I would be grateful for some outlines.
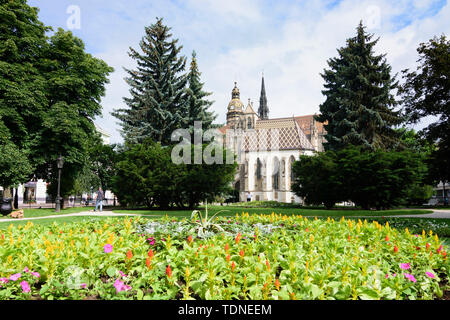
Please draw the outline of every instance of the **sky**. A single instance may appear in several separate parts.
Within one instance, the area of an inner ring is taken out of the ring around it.
[[[450,32],[450,3],[442,0],[382,0],[378,1],[334,0],[295,1],[283,0],[131,0],[28,0],[29,5],[40,8],[39,19],[55,30],[60,27],[71,31],[85,42],[87,52],[102,59],[115,69],[106,88],[106,95],[102,98],[103,116],[95,119],[96,123],[110,134],[112,143],[121,143],[120,126],[117,119],[110,114],[113,110],[126,107],[122,97],[129,97],[129,88],[123,79],[127,76],[124,68],[134,69],[136,63],[128,55],[130,47],[138,49],[145,27],[155,23],[157,17],[163,18],[164,24],[172,28],[171,32],[183,47],[182,54],[189,59],[195,49],[205,91],[212,92],[210,99],[214,101],[212,108],[218,116],[216,123],[225,123],[227,108],[235,80],[240,90],[242,102],[247,105],[249,98],[258,109],[262,75],[264,73],[270,118],[297,116],[319,113],[319,106],[325,99],[322,93],[324,82],[320,75],[327,66],[327,60],[337,56],[337,49],[344,46],[348,38],[354,37],[360,20],[379,41],[375,49],[378,54],[384,54],[394,73],[401,82],[401,71],[405,69],[416,70],[418,57],[416,50],[419,44],[444,34],[448,37]],[[427,119],[415,128],[420,129],[431,120]]]

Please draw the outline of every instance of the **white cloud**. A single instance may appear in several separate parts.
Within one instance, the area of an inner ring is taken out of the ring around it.
[[[448,34],[450,30],[450,6],[448,2],[434,17],[425,15],[436,2],[430,1],[367,1],[345,0],[330,8],[322,1],[263,3],[259,1],[212,1],[188,0],[181,7],[168,2],[152,2],[150,9],[144,6],[145,2],[140,1],[112,6],[117,22],[112,24],[103,16],[97,26],[93,20],[87,24],[98,27],[104,48],[95,54],[116,69],[107,88],[107,96],[103,99],[104,117],[97,122],[113,135],[111,141],[116,142],[121,140],[118,130],[117,120],[108,114],[114,109],[124,107],[122,98],[128,95],[128,88],[123,79],[126,75],[122,66],[132,67],[135,63],[126,55],[130,46],[136,48],[146,26],[154,22],[156,16],[165,17],[165,23],[172,27],[173,34],[184,47],[183,54],[189,57],[194,48],[197,52],[202,79],[206,84],[206,90],[213,92],[211,99],[216,101],[212,109],[219,114],[218,121],[224,123],[226,118],[226,108],[230,99],[234,81],[238,81],[242,100],[245,104],[250,97],[258,109],[261,75],[264,70],[271,117],[279,117],[317,113],[324,98],[321,93],[323,82],[320,74],[327,66],[326,61],[337,55],[336,49],[345,45],[346,39],[354,36],[357,25],[362,18],[369,27],[368,31],[381,38],[376,49],[378,53],[387,53],[387,58],[395,74],[406,68],[415,68],[417,57],[416,49],[418,44],[443,33]],[[101,28],[101,23],[108,24],[108,28]],[[123,15],[131,19],[120,20]]]

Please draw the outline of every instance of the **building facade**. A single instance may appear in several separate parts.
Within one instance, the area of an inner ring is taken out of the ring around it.
[[[299,159],[301,155],[312,155],[323,150],[323,145],[325,133],[323,125],[314,120],[314,115],[269,119],[269,110],[264,78],[262,80],[260,102],[257,114],[249,98],[246,108],[240,98],[240,92],[236,82],[232,92],[232,98],[227,109],[227,124],[221,129],[226,146],[237,155],[239,166],[235,176],[234,188],[239,192],[240,201],[246,201],[249,194],[252,201],[275,201],[291,203],[302,203],[302,200],[291,191],[291,186],[294,180],[292,168],[293,163]]]

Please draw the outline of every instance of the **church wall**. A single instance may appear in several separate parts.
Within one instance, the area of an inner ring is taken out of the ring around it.
[[[293,202],[300,203],[301,199],[294,195],[290,190],[291,178],[290,180],[291,170],[291,165],[290,160],[292,156],[295,161],[299,160],[300,155],[307,152],[299,150],[281,150],[277,151],[272,151],[250,152],[245,153],[245,158],[244,162],[245,166],[244,175],[240,177],[240,181],[245,181],[245,190],[241,189],[240,196],[240,201],[247,201],[247,193],[250,192],[253,201],[266,201]],[[279,162],[279,190],[273,190],[273,181],[274,165]],[[261,174],[261,179],[257,179],[256,174],[258,157],[262,163]]]

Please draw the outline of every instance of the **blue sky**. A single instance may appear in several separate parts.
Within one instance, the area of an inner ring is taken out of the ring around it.
[[[264,72],[271,118],[317,113],[324,98],[321,93],[323,81],[319,74],[327,67],[326,60],[336,55],[336,49],[344,45],[347,38],[354,36],[357,24],[362,19],[369,32],[381,38],[376,50],[386,54],[395,74],[406,68],[415,68],[417,58],[416,49],[419,43],[427,41],[434,36],[443,34],[450,35],[450,5],[444,0],[390,1],[358,1],[354,0],[328,1],[210,0],[134,0],[130,1],[116,0],[31,0],[28,4],[40,8],[40,19],[50,27],[68,29],[68,7],[74,5],[80,8],[80,29],[71,30],[84,41],[88,52],[102,59],[115,68],[115,72],[111,75],[106,94],[102,101],[103,117],[96,119],[96,123],[110,133],[112,142],[121,142],[120,127],[110,113],[114,109],[125,107],[122,98],[128,95],[128,87],[123,79],[126,75],[122,67],[133,68],[135,63],[127,55],[129,47],[137,48],[145,27],[155,22],[156,17],[163,17],[166,24],[172,28],[172,33],[183,47],[183,54],[189,58],[193,50],[196,51],[206,90],[212,92],[213,110],[219,115],[217,122],[225,123],[226,110],[235,80],[241,92],[241,99],[246,105],[249,98],[258,106],[262,71]]]

